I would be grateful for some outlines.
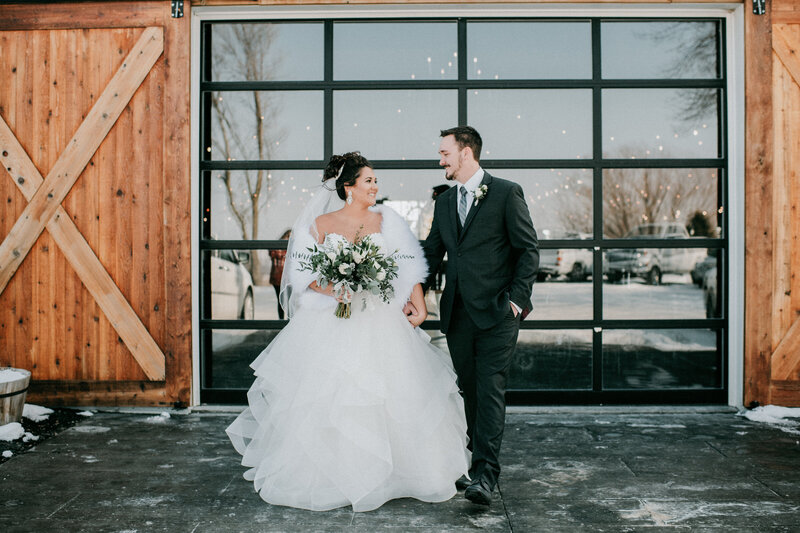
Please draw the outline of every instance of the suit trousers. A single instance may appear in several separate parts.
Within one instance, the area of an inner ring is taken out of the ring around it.
[[[489,329],[479,329],[469,316],[458,293],[454,301],[448,332],[446,336],[448,346],[464,400],[469,442],[468,446],[472,452],[472,465],[469,472],[472,479],[484,478],[494,489],[500,472],[499,455],[505,423],[505,394],[507,379],[519,331],[521,316],[514,316],[511,307],[500,323]]]

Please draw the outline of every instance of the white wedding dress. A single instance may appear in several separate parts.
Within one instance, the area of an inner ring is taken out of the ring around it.
[[[256,491],[268,503],[313,510],[327,510],[351,504],[354,511],[369,511],[394,498],[411,497],[428,502],[444,501],[455,495],[454,481],[467,471],[469,463],[463,405],[449,356],[432,345],[427,334],[409,324],[401,310],[414,284],[423,280],[427,270],[420,246],[401,217],[384,206],[372,208],[383,214],[382,232],[369,236],[388,253],[399,250],[399,272],[394,284],[396,298],[388,304],[373,296],[354,299],[350,319],[335,318],[336,300],[308,289],[297,295],[289,323],[251,365],[257,378],[248,392],[248,407],[226,430],[247,471],[243,477],[254,482]],[[307,286],[313,276],[296,268],[283,275],[294,276],[295,286]],[[337,234],[328,234],[325,239],[345,239]]]

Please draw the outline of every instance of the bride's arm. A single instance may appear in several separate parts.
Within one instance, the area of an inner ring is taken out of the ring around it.
[[[416,327],[423,323],[427,316],[427,308],[425,302],[421,284],[417,283],[413,288],[409,300],[417,310],[416,314],[407,315],[408,321],[415,327]]]

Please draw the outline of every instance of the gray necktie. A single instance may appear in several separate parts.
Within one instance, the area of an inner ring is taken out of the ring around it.
[[[464,225],[467,213],[467,193],[466,188],[462,186],[460,189],[460,196],[458,209],[458,213],[460,221],[462,226]]]

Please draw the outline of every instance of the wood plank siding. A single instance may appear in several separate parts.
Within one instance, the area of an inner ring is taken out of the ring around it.
[[[29,401],[51,404],[185,404],[191,400],[192,367],[190,157],[190,24],[191,6],[376,4],[381,0],[202,0],[185,3],[185,17],[176,20],[170,17],[170,1],[148,1],[0,4],[0,233],[0,364],[31,369],[33,376]],[[768,0],[766,15],[753,15],[750,1],[745,2],[745,282],[744,383],[744,403],[800,405],[800,55],[800,3],[795,0]],[[682,4],[683,0],[582,0],[580,4]],[[150,59],[133,61],[128,55],[156,39]],[[465,0],[405,0],[402,4],[496,3]],[[146,70],[115,85],[114,76],[132,66]],[[720,0],[684,0],[693,5],[742,3]],[[498,4],[541,3],[537,0],[498,0]],[[572,0],[541,0],[550,4],[568,4]]]
[[[774,404],[800,406],[800,242],[800,185],[797,180],[800,161],[800,16],[800,6],[792,0],[777,0],[769,3],[768,13],[760,17],[746,12],[746,187],[745,342],[745,404]]]
[[[4,169],[0,183],[0,364],[32,369],[31,401],[51,404],[186,404],[191,400],[191,300],[189,126],[189,18],[171,19],[168,2],[111,2],[98,4],[7,5],[0,7],[0,71],[4,80],[0,94],[0,154]]]

